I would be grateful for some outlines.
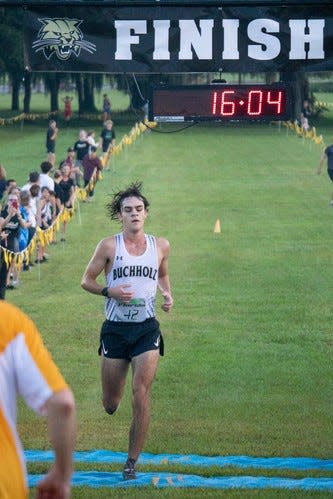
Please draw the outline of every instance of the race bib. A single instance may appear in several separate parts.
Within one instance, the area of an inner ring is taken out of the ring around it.
[[[145,299],[141,298],[134,298],[128,303],[118,303],[116,311],[116,320],[123,322],[142,322],[146,320],[146,312]]]

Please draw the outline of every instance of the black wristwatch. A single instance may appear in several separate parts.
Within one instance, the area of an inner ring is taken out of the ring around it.
[[[104,287],[101,292],[101,293],[104,297],[108,297],[108,287]]]

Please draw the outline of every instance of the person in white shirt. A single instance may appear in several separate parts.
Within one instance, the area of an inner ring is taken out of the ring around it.
[[[27,183],[21,187],[21,191],[29,191],[32,185],[36,184],[39,185],[39,179],[40,175],[39,172],[35,171],[29,173],[29,179],[28,183]]]
[[[40,166],[41,172],[39,176],[39,180],[40,190],[42,191],[43,187],[47,187],[50,191],[54,191],[54,180],[50,175],[51,169],[52,171],[53,166],[50,162],[46,161],[43,161]]]

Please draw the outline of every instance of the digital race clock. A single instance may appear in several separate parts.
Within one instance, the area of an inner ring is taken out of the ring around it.
[[[180,86],[157,86],[152,89],[149,105],[149,117],[150,121],[171,122],[196,121],[250,121],[257,120],[261,121],[284,120],[289,119],[289,101],[286,87],[282,84],[262,85],[236,85],[223,83],[223,84]]]

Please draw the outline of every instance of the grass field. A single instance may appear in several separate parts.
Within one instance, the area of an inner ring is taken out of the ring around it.
[[[315,173],[322,148],[275,125],[197,125],[180,133],[168,133],[178,127],[164,125],[154,132],[143,134],[118,156],[97,187],[95,203],[82,204],[69,226],[67,243],[49,247],[49,263],[22,275],[20,288],[7,294],[8,300],[20,306],[33,317],[54,357],[73,389],[77,400],[79,427],[77,450],[102,449],[126,451],[130,412],[129,389],[116,416],[111,418],[103,412],[100,400],[99,359],[96,354],[100,325],[103,319],[103,300],[80,290],[80,279],[95,246],[102,237],[120,229],[106,218],[105,205],[114,189],[140,178],[144,184],[144,192],[152,203],[146,231],[167,237],[171,244],[170,270],[176,307],[170,315],[158,313],[166,344],[166,356],[161,360],[152,395],[152,420],[145,452],[214,455],[293,456],[332,458],[332,312],[331,299],[333,234],[331,228],[333,209],[329,204],[332,187],[325,172],[320,177]],[[24,184],[29,171],[36,169],[44,158],[45,125],[35,123],[5,127],[0,130],[1,160],[10,176]],[[113,490],[73,489],[73,498],[122,497],[185,497],[276,498],[329,497],[323,492],[285,491],[156,490],[152,487],[145,489]],[[48,449],[45,439],[45,423],[20,405],[19,426],[25,448]],[[78,128],[61,129],[57,147],[58,160],[77,137]],[[328,144],[333,134],[333,118],[328,114],[316,127]],[[200,469],[197,474],[213,476],[240,474],[236,469]],[[310,476],[301,472],[279,471],[270,472],[276,476]],[[132,124],[116,125],[117,138],[128,132]],[[28,466],[31,472],[45,471],[45,465]],[[221,234],[213,231],[217,218],[221,223]],[[269,474],[262,471],[245,470],[244,474]],[[100,470],[120,469],[115,466],[98,466]],[[92,128],[99,132],[99,123],[92,123]],[[175,472],[184,473],[184,469],[176,466]]]

